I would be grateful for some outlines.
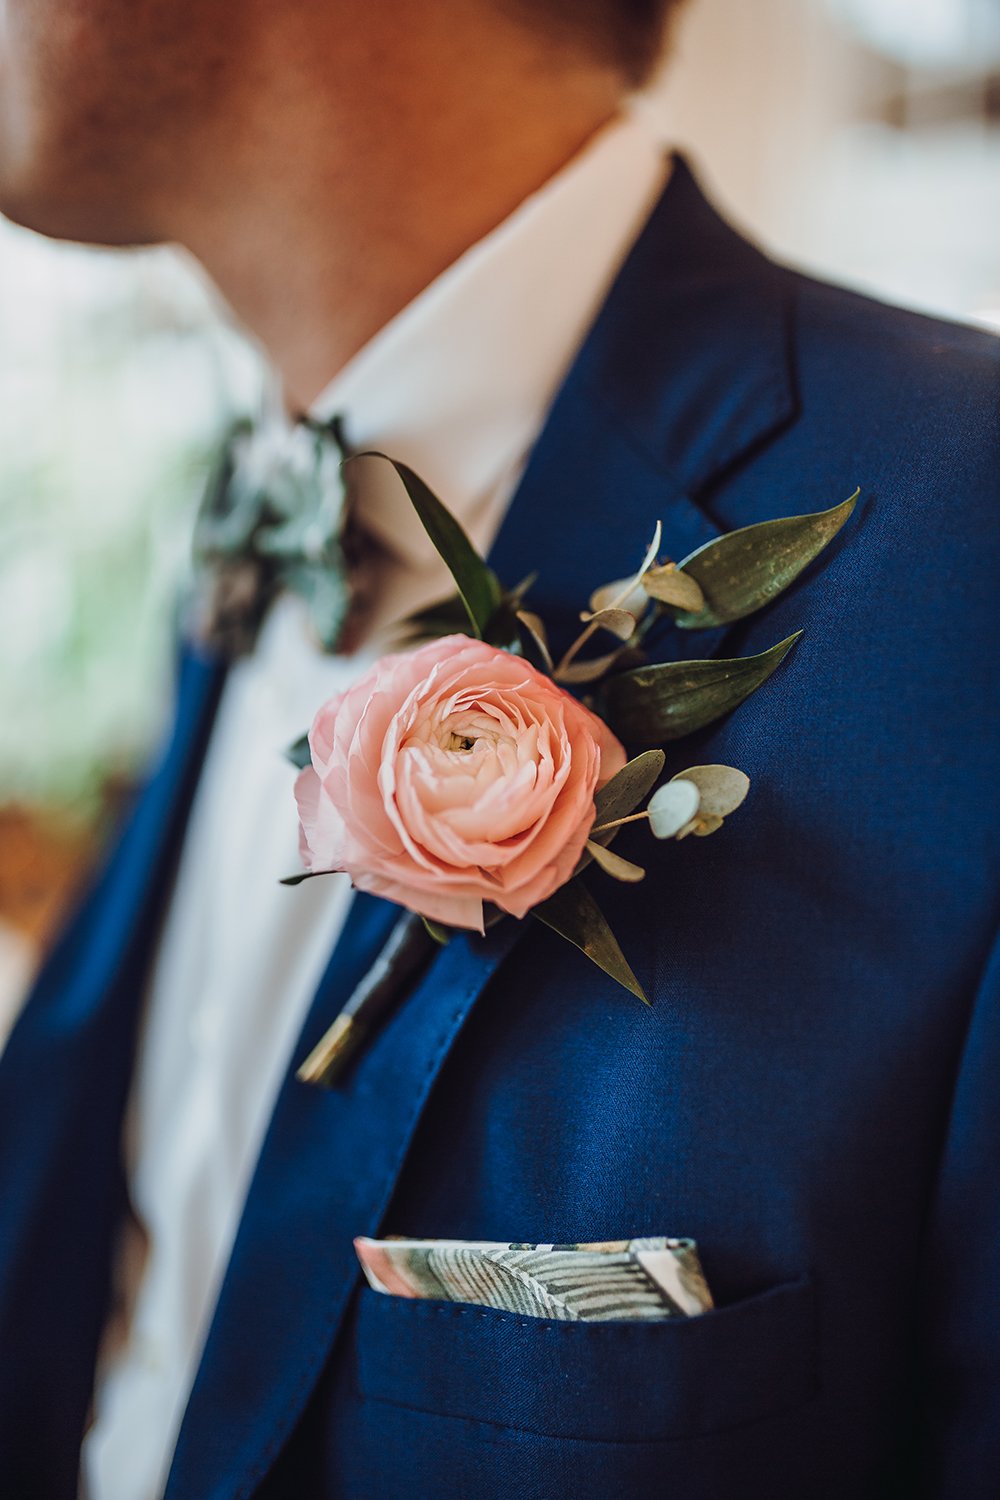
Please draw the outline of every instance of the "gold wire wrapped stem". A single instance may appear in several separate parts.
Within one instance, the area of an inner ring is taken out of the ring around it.
[[[335,1085],[363,1045],[389,1016],[410,990],[439,947],[419,916],[405,911],[393,928],[378,958],[356,987],[340,1014],[297,1070],[296,1077],[300,1082],[329,1088]]]

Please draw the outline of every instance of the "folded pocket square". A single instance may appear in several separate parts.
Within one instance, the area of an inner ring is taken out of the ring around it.
[[[620,1320],[659,1320],[680,1316],[694,1316],[713,1307],[694,1241],[656,1237],[589,1244],[560,1245],[393,1238],[377,1240],[359,1236],[354,1243],[368,1283],[376,1291],[413,1299],[436,1299],[488,1307],[538,1318],[589,1321]]]

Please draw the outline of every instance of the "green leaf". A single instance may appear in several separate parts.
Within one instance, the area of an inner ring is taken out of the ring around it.
[[[332,871],[308,871],[299,873],[286,877],[282,878],[278,881],[282,886],[294,887],[306,881],[336,872]]]
[[[419,476],[406,465],[398,462],[381,453],[373,451],[355,455],[348,463],[360,458],[380,458],[390,463],[403,483],[409,498],[428,536],[452,575],[476,636],[484,638],[491,619],[501,602],[502,591],[497,577],[480,556],[459,523]]]
[[[682,780],[695,785],[700,795],[698,807],[699,814],[723,818],[727,817],[739,808],[747,797],[750,786],[750,779],[742,770],[718,763],[691,767],[675,774],[671,782]]]
[[[464,631],[468,624],[468,613],[461,596],[457,594],[440,600],[408,616],[401,622],[402,632],[407,638],[429,639]]]
[[[601,690],[599,713],[625,743],[665,743],[698,731],[738,706],[768,679],[801,636],[800,630],[759,655],[732,659],[711,659],[654,664],[636,669],[608,681]]]
[[[624,956],[607,922],[593,898],[581,882],[573,879],[532,910],[533,916],[578,948],[603,971],[646,1004],[650,1003]]]
[[[521,654],[537,669],[549,675],[553,673],[553,662],[549,651],[544,624],[537,615],[530,611],[520,610],[516,616],[519,628]]]
[[[442,925],[437,923],[426,917],[421,917],[424,927],[430,937],[439,945],[445,946],[449,943],[451,935],[450,931]]]
[[[666,759],[662,750],[650,749],[632,759],[595,794],[595,826],[627,816],[643,801],[662,772]],[[610,842],[610,838],[616,830],[610,830],[608,836],[597,835],[601,843]]]
[[[657,520],[652,540],[636,573],[628,578],[617,580],[599,587],[590,597],[590,608],[594,613],[607,609],[622,606],[636,613],[641,612],[646,598],[642,585],[644,574],[654,565],[662,539],[662,523]],[[630,608],[635,602],[635,612]]]
[[[603,629],[614,635],[621,641],[628,641],[635,632],[637,621],[636,616],[625,609],[611,607],[592,613],[588,612],[581,615],[581,620],[598,629]]]
[[[860,493],[859,489],[848,500],[823,512],[773,520],[738,529],[702,546],[679,564],[679,570],[693,578],[701,588],[706,599],[703,609],[674,614],[675,623],[685,629],[707,629],[739,620],[768,604],[788,587],[838,533],[852,513]]]
[[[537,581],[539,575],[537,570],[526,576],[514,589],[506,593],[506,599],[512,609],[517,612],[521,611],[525,598]]]
[[[682,571],[677,565],[671,563],[660,567],[652,567],[643,575],[642,586],[645,594],[687,613],[702,611],[705,604],[703,591],[693,575]]]
[[[636,883],[644,879],[646,872],[644,868],[624,858],[595,840],[588,840],[585,847],[591,854],[595,862],[603,871],[621,882]]]
[[[653,749],[644,752],[630,761],[595,794],[595,817],[593,826],[598,832],[592,832],[590,841],[608,847],[620,831],[620,827],[601,830],[600,825],[626,817],[643,801],[662,772],[666,757],[661,750]],[[585,846],[574,872],[574,877],[587,867],[595,856]]]
[[[289,747],[285,753],[287,760],[300,770],[306,769],[311,763],[311,754],[309,744],[308,734],[304,734]]]
[[[641,660],[643,653],[631,645],[626,644],[598,657],[572,661],[569,665],[554,669],[553,676],[558,683],[569,685],[585,685],[596,681],[607,674],[614,667],[628,660]]]
[[[507,597],[502,597],[499,605],[494,612],[482,638],[490,644],[509,651],[520,651],[522,641],[521,628],[518,618]]]

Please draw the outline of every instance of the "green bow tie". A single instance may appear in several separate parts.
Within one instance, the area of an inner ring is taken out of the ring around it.
[[[230,433],[205,492],[194,530],[194,630],[197,637],[225,655],[238,656],[251,650],[266,612],[280,592],[293,592],[305,599],[311,624],[323,650],[342,650],[355,595],[350,576],[357,572],[361,551],[359,534],[349,523],[341,462],[347,456],[339,417],[322,424],[305,416],[292,426],[240,423]]]

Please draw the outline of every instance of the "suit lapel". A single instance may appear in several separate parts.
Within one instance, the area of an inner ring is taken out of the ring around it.
[[[461,938],[451,943],[340,1087],[326,1092],[288,1078],[281,1093],[242,1220],[208,1342],[178,1442],[167,1491],[168,1500],[216,1500],[252,1491],[251,1476],[261,1476],[293,1427],[326,1360],[358,1275],[352,1237],[376,1232],[387,1207],[414,1130],[438,1072],[472,1004],[516,937],[515,923],[500,926],[486,940]],[[359,895],[348,928],[325,977],[295,1060],[301,1061],[339,1011],[354,984],[374,960],[398,913],[383,902]]]
[[[684,160],[677,157],[668,186],[624,266],[553,407],[490,558],[507,585],[538,569],[539,582],[530,599],[551,627],[556,647],[561,648],[579,631],[578,616],[594,586],[634,571],[658,518],[664,525],[663,552],[677,560],[720,533],[700,497],[725,470],[770,438],[796,414],[796,400],[790,372],[787,291],[775,266],[727,226],[706,201]],[[707,638],[686,636],[684,651],[696,650]]]
[[[719,533],[694,494],[789,419],[795,410],[786,355],[786,314],[774,268],[719,220],[702,198],[684,163],[677,161],[670,185],[624,268],[554,405],[493,551],[492,562],[508,585],[539,569],[533,603],[552,625],[556,646],[566,644],[592,587],[634,569],[658,517],[664,521],[665,547],[676,558]],[[327,1359],[359,1276],[352,1238],[378,1232],[425,1103],[465,1019],[516,939],[521,925],[510,920],[483,939],[463,936],[452,941],[340,1088],[326,1092],[286,1079],[265,1142],[176,1450],[166,1500],[231,1500],[251,1493],[292,1431]],[[323,981],[293,1060],[297,1066],[329,1025],[385,941],[396,912],[381,902],[359,896]]]
[[[174,734],[161,765],[139,801],[125,837],[91,897],[61,941],[12,1034],[0,1066],[0,1139],[6,1144],[0,1166],[0,1349],[0,1470],[16,1488],[15,1475],[22,1474],[24,1493],[75,1496],[79,1445],[92,1384],[97,1345],[106,1312],[112,1242],[124,1195],[120,1159],[120,1138],[145,970],[224,675],[219,666],[188,652],[182,663]]]

